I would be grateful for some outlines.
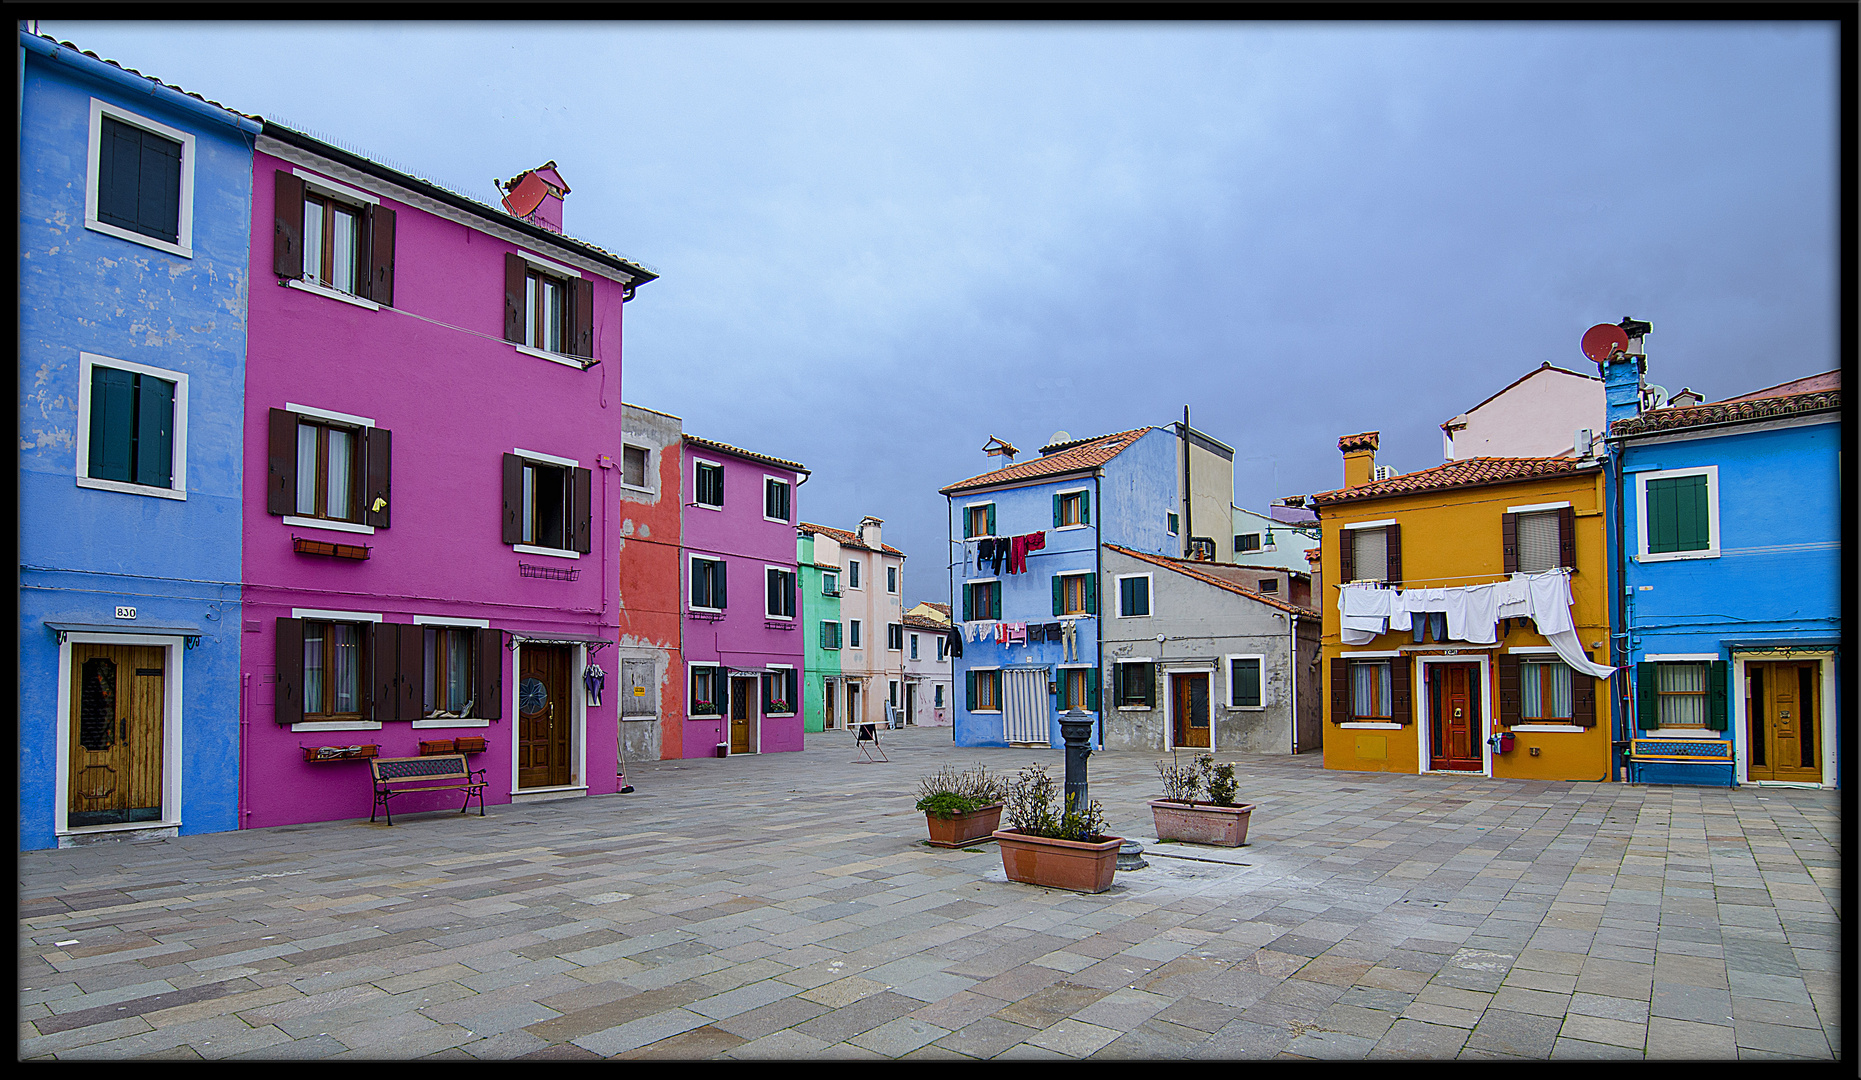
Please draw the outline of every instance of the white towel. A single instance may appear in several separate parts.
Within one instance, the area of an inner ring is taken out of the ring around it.
[[[1498,584],[1470,586],[1460,590],[1463,600],[1460,631],[1456,631],[1453,625],[1454,616],[1451,608],[1449,614],[1449,636],[1475,644],[1495,644],[1497,640],[1496,627],[1500,594]]]
[[[1574,624],[1570,615],[1571,597],[1568,578],[1560,571],[1551,571],[1530,577],[1531,616],[1540,634],[1548,638],[1556,634],[1574,630]]]
[[[1501,619],[1529,616],[1531,611],[1530,579],[1523,575],[1515,574],[1507,580],[1499,585],[1500,593],[1497,617]]]

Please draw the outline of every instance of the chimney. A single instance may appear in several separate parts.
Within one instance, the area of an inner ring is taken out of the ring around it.
[[[1643,339],[1651,330],[1651,323],[1625,317],[1619,325],[1628,337],[1629,346],[1599,364],[1604,383],[1606,403],[1606,426],[1618,420],[1635,417],[1641,412],[1643,387],[1645,383],[1646,362]]]
[[[871,548],[877,550],[882,550],[880,541],[882,520],[871,516],[862,517],[857,533],[861,542]]]
[[[570,190],[557,171],[554,160],[520,174],[508,182],[494,181],[504,193],[502,201],[507,212],[555,233],[562,234],[563,198]]]
[[[1379,440],[1379,432],[1371,431],[1342,437],[1338,442],[1339,449],[1343,453],[1345,488],[1353,488],[1372,482],[1375,470],[1375,453]]]

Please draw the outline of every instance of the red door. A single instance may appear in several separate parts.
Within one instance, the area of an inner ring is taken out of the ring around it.
[[[1481,771],[1479,700],[1480,702],[1479,664],[1430,664],[1425,666],[1429,673],[1429,697],[1431,705],[1431,769]]]

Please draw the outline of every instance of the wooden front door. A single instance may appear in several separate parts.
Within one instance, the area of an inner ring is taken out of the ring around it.
[[[1818,705],[1819,662],[1785,662],[1749,662],[1745,665],[1746,679],[1747,757],[1748,779],[1821,783],[1820,720]]]
[[[1478,771],[1482,770],[1479,672],[1478,664],[1426,664],[1429,673],[1429,691],[1431,706],[1431,769],[1444,769]]]
[[[913,683],[907,683],[905,689],[906,700],[905,715],[905,724],[910,725],[916,725],[916,697],[917,685]]]
[[[72,644],[68,825],[75,827],[162,820],[165,686],[164,651],[161,647]]]
[[[753,750],[754,720],[757,701],[757,678],[733,677],[729,681],[730,753],[747,753]]]
[[[1205,673],[1172,675],[1172,688],[1174,703],[1174,746],[1211,748],[1210,724],[1209,676]]]
[[[823,686],[823,729],[834,729],[838,726],[837,709],[837,680],[826,679]]]
[[[518,780],[520,788],[564,786],[572,782],[570,746],[574,712],[569,698],[571,651],[567,646],[525,646],[521,650],[518,695],[519,732],[518,755]]]

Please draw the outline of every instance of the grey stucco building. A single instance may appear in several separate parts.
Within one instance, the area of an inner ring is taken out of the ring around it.
[[[1294,753],[1320,749],[1322,732],[1319,666],[1320,613],[1250,589],[1222,574],[1222,565],[1149,554],[1107,543],[1102,551],[1104,744],[1109,749],[1199,749],[1251,753]]]

